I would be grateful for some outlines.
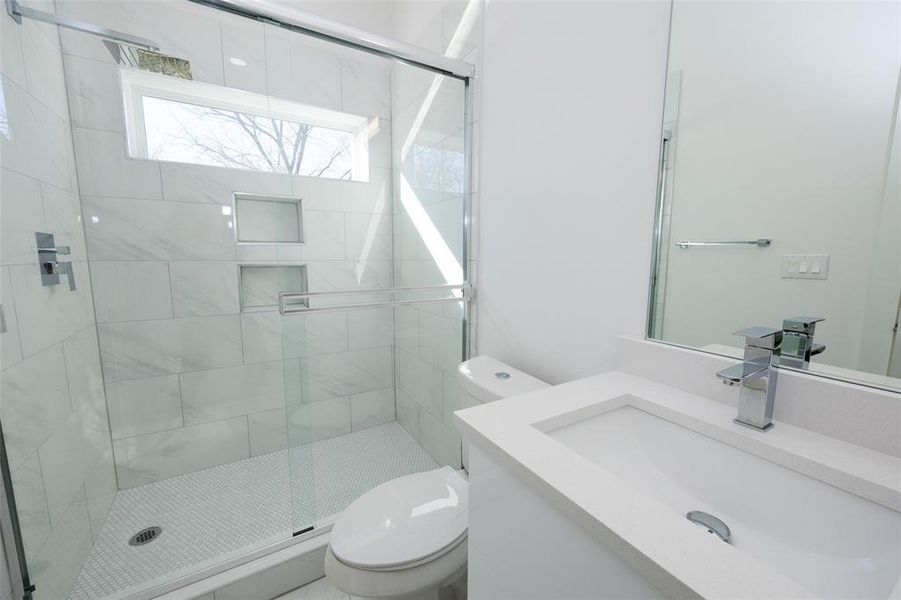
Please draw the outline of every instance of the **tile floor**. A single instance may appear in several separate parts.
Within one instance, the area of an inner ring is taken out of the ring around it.
[[[395,477],[436,468],[437,464],[396,421],[350,434],[169,479],[119,493],[69,599],[74,600],[116,599],[282,540],[294,531],[320,522],[341,511],[368,489]],[[129,536],[150,525],[162,526],[162,533],[152,543],[136,547],[128,545]],[[329,599],[333,596],[285,596],[289,598]],[[346,599],[336,591],[334,598]]]

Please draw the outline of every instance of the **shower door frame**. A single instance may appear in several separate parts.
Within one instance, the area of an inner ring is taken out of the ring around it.
[[[463,294],[462,337],[461,353],[464,360],[470,356],[474,347],[474,333],[471,326],[473,294],[470,273],[472,218],[472,165],[474,159],[472,137],[473,80],[476,76],[476,66],[461,59],[452,58],[282,5],[278,6],[270,0],[254,0],[253,5],[246,0],[188,0],[194,3],[229,12],[285,28],[293,31],[423,69],[462,81],[464,85],[464,174],[462,270],[464,279],[458,284],[469,292]],[[155,586],[128,596],[127,600],[149,600],[271,554],[277,551],[317,537],[330,531],[333,523],[325,522],[297,532],[290,538]],[[7,555],[14,594],[20,594],[27,600],[33,583],[29,581],[28,566],[24,556],[23,543],[15,512],[15,499],[7,468],[3,470],[3,488],[0,494],[0,517],[0,529],[7,546]]]
[[[475,66],[461,59],[449,57],[357,28],[269,0],[188,0],[195,3],[269,23],[320,39],[393,60],[398,60],[408,64],[468,82],[477,75]]]

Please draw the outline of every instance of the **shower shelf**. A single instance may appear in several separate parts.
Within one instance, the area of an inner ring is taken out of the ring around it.
[[[280,290],[287,288],[300,292],[307,291],[307,265],[263,264],[239,264],[241,312],[274,311],[280,305]]]
[[[294,197],[235,192],[234,197],[234,214],[237,244],[295,245],[304,243],[302,200]]]

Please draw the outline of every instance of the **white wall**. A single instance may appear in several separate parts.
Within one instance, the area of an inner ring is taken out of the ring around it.
[[[644,328],[666,56],[669,3],[663,2],[523,2],[488,0],[484,25],[479,246],[478,349],[554,383],[600,372],[613,367],[617,336],[626,333],[640,335]]]
[[[898,25],[901,5],[896,2],[677,2],[674,10],[669,70],[681,74],[681,95],[672,166],[674,170],[671,241],[773,238],[772,248],[716,248],[681,250],[670,247],[663,338],[696,347],[714,343],[740,345],[730,333],[748,325],[779,326],[784,318],[803,313],[828,319],[816,328],[818,340],[827,344],[827,351],[815,360],[826,364],[856,368],[881,208],[901,49]],[[831,256],[827,280],[780,279],[782,254],[828,252]],[[884,375],[888,343],[881,342]],[[894,287],[892,304],[897,305],[899,287]],[[883,325],[891,328],[892,313]]]

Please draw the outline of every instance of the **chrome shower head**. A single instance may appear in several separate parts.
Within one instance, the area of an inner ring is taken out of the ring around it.
[[[117,63],[122,66],[153,72],[189,80],[193,79],[190,62],[185,59],[171,56],[144,48],[107,39],[103,39],[104,44]]]

